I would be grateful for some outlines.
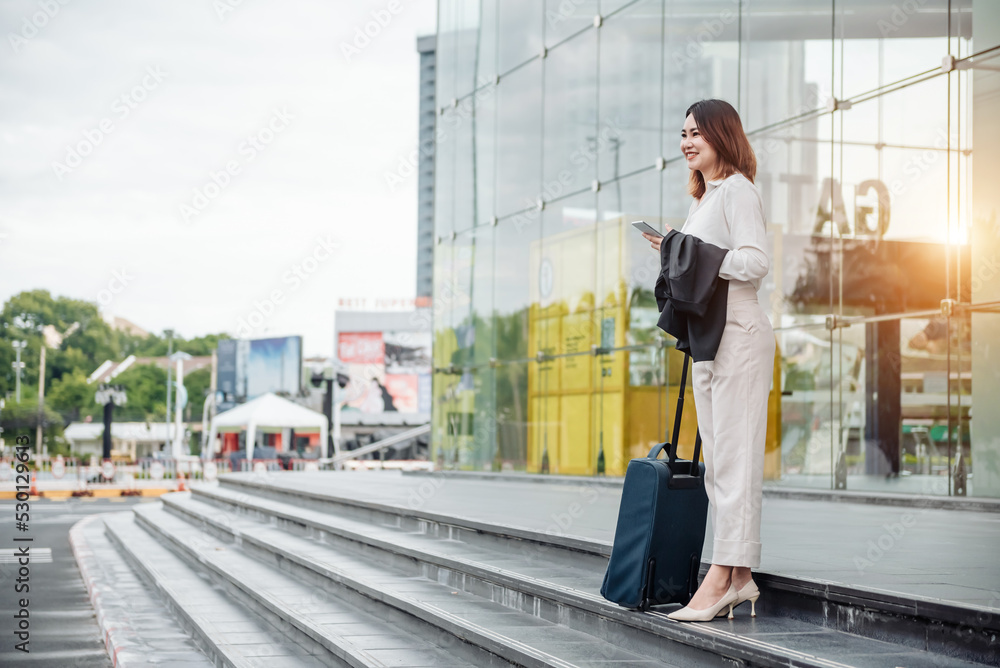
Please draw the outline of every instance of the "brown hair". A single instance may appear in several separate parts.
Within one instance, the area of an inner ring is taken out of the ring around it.
[[[685,115],[685,119],[692,113],[699,132],[705,141],[713,147],[719,157],[719,168],[724,178],[740,172],[753,184],[756,171],[756,157],[742,126],[738,112],[726,101],[715,99],[698,101],[690,106]],[[689,181],[688,192],[699,200],[706,191],[705,178],[699,170],[692,170]]]

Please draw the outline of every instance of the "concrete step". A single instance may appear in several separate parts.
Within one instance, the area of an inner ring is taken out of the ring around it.
[[[504,660],[504,664],[545,668],[568,668],[572,666],[732,666],[732,662],[712,653],[681,645],[660,652],[656,657],[642,656],[619,647],[621,642],[606,642],[537,615],[515,609],[415,573],[396,564],[380,562],[365,554],[307,536],[305,532],[292,532],[269,521],[229,512],[184,494],[176,494],[163,509],[137,509],[139,520],[162,534],[162,539],[179,546],[189,543],[200,530],[220,541],[229,541],[246,555],[252,555],[268,568],[293,575],[298,579],[358,607],[365,606],[398,626],[425,635],[454,637],[456,647],[471,648],[480,653],[480,657],[467,657],[464,665],[487,666],[486,656]]]
[[[105,645],[114,665],[126,668],[146,663],[149,657],[155,656],[162,665],[189,666],[193,668],[209,668],[215,665],[199,647],[189,630],[180,623],[171,608],[125,559],[125,554],[107,537],[105,523],[109,515],[89,517],[77,523],[70,531],[70,542],[105,641]],[[132,512],[111,514],[124,522],[132,522]]]
[[[838,648],[823,657],[850,656],[855,665],[897,666],[901,653],[911,665],[959,666],[990,665],[995,660],[996,636],[976,631],[971,623],[963,628],[962,618],[976,622],[976,612],[942,604],[780,576],[756,575],[763,592],[758,607],[767,620],[736,619],[725,636],[718,633],[722,625],[679,625],[665,620],[665,611],[642,615],[608,603],[597,593],[606,563],[605,545],[597,541],[545,534],[401,507],[279,487],[250,479],[225,480],[220,487],[196,489],[196,497],[226,509],[222,522],[243,512],[289,531],[321,537],[341,549],[359,551],[386,564],[403,567],[496,600],[513,602],[523,611],[557,620],[568,617],[573,628],[611,641],[643,632],[627,649],[652,657],[662,656],[658,642],[684,642],[758,665],[831,665],[829,661],[797,650],[793,636],[785,646],[778,634],[823,634],[817,641]],[[167,506],[184,513],[181,497],[166,497]]]
[[[109,540],[140,577],[161,596],[175,619],[188,631],[215,665],[237,668],[279,665],[293,667],[337,665],[322,661],[307,648],[289,640],[285,633],[232,600],[209,580],[176,556],[138,526],[132,513],[114,515],[104,519],[105,531]],[[168,652],[150,654],[158,660],[169,660]]]
[[[202,570],[224,586],[228,595],[245,609],[282,626],[283,630],[325,652],[322,665],[362,667],[415,666],[454,668],[461,666],[508,667],[509,663],[476,648],[455,641],[449,636],[424,629],[404,628],[400,619],[372,613],[382,607],[362,596],[345,598],[297,577],[281,564],[260,557],[278,558],[277,552],[263,555],[254,549],[249,535],[236,543],[221,539],[165,511],[159,503],[134,508],[136,523],[190,567]],[[380,574],[379,570],[370,568],[372,576]]]

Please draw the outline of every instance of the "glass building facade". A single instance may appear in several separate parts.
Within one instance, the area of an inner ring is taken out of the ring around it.
[[[691,201],[678,139],[686,108],[697,99],[725,98],[738,109],[759,161],[756,181],[765,202],[772,268],[759,293],[776,331],[777,353],[769,410],[766,477],[777,484],[801,487],[891,490],[915,494],[1000,496],[1000,43],[1000,3],[989,0],[438,0],[434,210],[434,399],[432,456],[445,468],[620,476],[631,457],[642,456],[670,429],[682,359],[655,323],[658,315],[653,290],[660,258],[629,224],[635,220],[680,228]],[[694,401],[688,396],[681,443],[694,441]]]

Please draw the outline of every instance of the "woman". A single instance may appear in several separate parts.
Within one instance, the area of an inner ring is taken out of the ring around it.
[[[775,348],[773,330],[756,297],[761,281],[769,271],[762,200],[754,183],[756,160],[735,108],[722,100],[703,100],[688,108],[679,146],[691,171],[688,191],[695,197],[681,232],[728,250],[718,275],[729,281],[726,325],[715,360],[693,363],[693,389],[706,466],[705,484],[712,514],[714,537],[711,567],[688,606],[668,615],[680,621],[711,621],[744,601],[751,600],[754,614],[759,591],[750,574],[760,563],[760,523],[768,393],[771,381]],[[657,252],[662,239],[645,235]]]

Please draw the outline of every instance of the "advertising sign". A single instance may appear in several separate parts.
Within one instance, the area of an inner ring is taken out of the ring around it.
[[[217,356],[217,389],[224,394],[227,398],[236,396],[237,360],[237,340],[229,339],[218,341]]]
[[[346,409],[371,414],[386,412],[402,412],[407,413],[430,412],[430,383],[432,339],[430,332],[406,331],[385,331],[381,332],[342,332],[338,334],[338,358],[346,367],[351,380],[346,390]]]
[[[301,387],[302,355],[302,340],[300,336],[292,336],[264,339],[242,340],[236,341],[236,367],[235,371],[236,383],[236,395],[242,399],[251,399],[269,392],[291,395],[299,394]],[[221,359],[220,361],[220,382],[221,380]]]

